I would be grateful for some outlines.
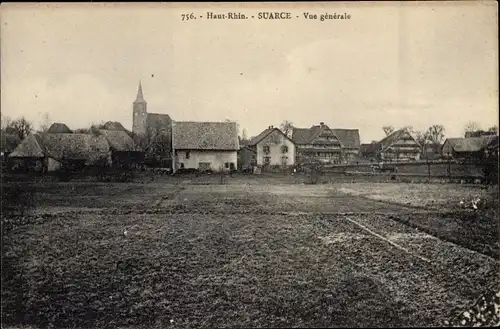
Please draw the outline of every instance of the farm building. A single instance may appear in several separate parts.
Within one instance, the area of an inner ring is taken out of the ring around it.
[[[39,171],[54,171],[62,167],[63,164],[69,167],[82,167],[88,165],[94,165],[102,161],[110,163],[110,147],[105,137],[86,134],[48,133],[43,133],[39,134],[31,134],[19,144],[17,148],[8,156],[12,163],[13,169],[19,169]]]
[[[225,169],[237,169],[237,153],[239,149],[239,144],[237,126],[235,122],[180,122],[176,121],[172,123],[172,141],[174,157],[174,171],[181,169],[197,169],[201,171],[209,170],[216,171],[221,171]]]
[[[422,150],[420,145],[407,129],[403,128],[393,132],[378,142],[378,154],[381,160],[386,161],[398,161],[419,160],[421,155]]]
[[[129,168],[139,166],[144,162],[144,152],[135,149],[134,141],[125,131],[119,130],[105,130],[103,129],[98,131],[99,134],[105,137],[109,145],[111,153],[111,165],[114,167],[124,168]]]
[[[47,131],[47,133],[72,133],[72,131],[63,123],[53,123],[49,128]]]
[[[292,132],[292,139],[296,145],[297,155],[297,162],[304,163],[312,161],[318,161],[322,163],[338,163],[342,162],[342,149],[343,145],[334,133],[328,126],[321,122],[320,125],[316,125],[309,128],[294,128]]]
[[[247,147],[256,153],[256,164],[265,168],[276,166],[283,167],[295,166],[295,143],[279,129],[272,126],[269,127],[253,138],[249,141]]]
[[[487,150],[494,151],[496,143],[496,147],[498,150],[498,135],[488,135],[486,136],[475,137],[457,138],[450,138],[446,139],[443,145],[442,150],[442,154],[444,157],[460,159],[483,159]]]
[[[337,138],[339,139],[342,144],[343,158],[346,162],[354,161],[358,159],[360,154],[360,137],[358,129],[332,129],[332,131]]]
[[[255,150],[247,146],[242,146],[238,152],[237,157],[238,169],[241,170],[253,170],[253,167],[257,165],[257,154]]]

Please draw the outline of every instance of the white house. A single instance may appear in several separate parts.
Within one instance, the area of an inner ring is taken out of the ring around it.
[[[292,140],[283,133],[280,129],[270,126],[251,140],[250,140],[247,146],[256,152],[256,162],[258,166],[277,166],[286,167],[295,165],[295,153],[296,149],[295,144]]]
[[[172,138],[173,166],[174,172],[180,169],[193,169],[219,171],[237,168],[237,153],[239,149],[239,141],[238,137],[237,126],[235,122],[186,122],[172,121]]]

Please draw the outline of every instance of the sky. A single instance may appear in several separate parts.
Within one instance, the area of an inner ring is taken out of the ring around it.
[[[289,3],[235,4],[231,3],[111,4],[82,3],[64,4],[0,4],[1,113],[13,119],[23,116],[38,125],[47,113],[51,122],[63,122],[73,129],[104,121],[119,121],[130,130],[132,125],[132,106],[140,80],[149,112],[168,114],[177,121],[236,121],[248,136],[255,136],[270,125],[278,126],[284,120],[291,121],[296,127],[305,128],[323,122],[333,128],[359,129],[363,144],[384,137],[382,126],[391,125],[397,128],[411,125],[416,130],[424,130],[434,124],[443,124],[447,137],[461,137],[468,121],[475,121],[485,129],[498,124],[498,9],[496,1],[478,2],[445,2],[339,3]],[[244,20],[207,20],[206,13],[240,12],[256,18]],[[348,13],[352,18],[343,20],[305,20],[302,14]],[[257,12],[291,12],[292,20],[258,20]],[[182,13],[204,17],[182,22]]]

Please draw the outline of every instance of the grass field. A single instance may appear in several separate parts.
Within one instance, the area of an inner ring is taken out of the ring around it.
[[[349,183],[310,185],[260,179],[249,177],[231,177],[226,185],[217,184],[217,179],[165,178],[149,183],[7,183],[6,188],[15,188],[30,201],[31,211],[23,215],[12,214],[3,218],[2,277],[2,321],[5,326],[68,327],[181,328],[204,327],[360,327],[438,326],[455,318],[489,288],[499,290],[498,225],[496,214],[457,209],[459,199],[475,197],[488,198],[492,191],[474,186],[431,184]]]

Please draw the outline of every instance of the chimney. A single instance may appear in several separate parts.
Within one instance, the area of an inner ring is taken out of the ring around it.
[[[324,124],[324,122],[320,122],[320,126],[323,126]]]
[[[273,126],[272,125],[267,128],[272,129],[273,129]]]

